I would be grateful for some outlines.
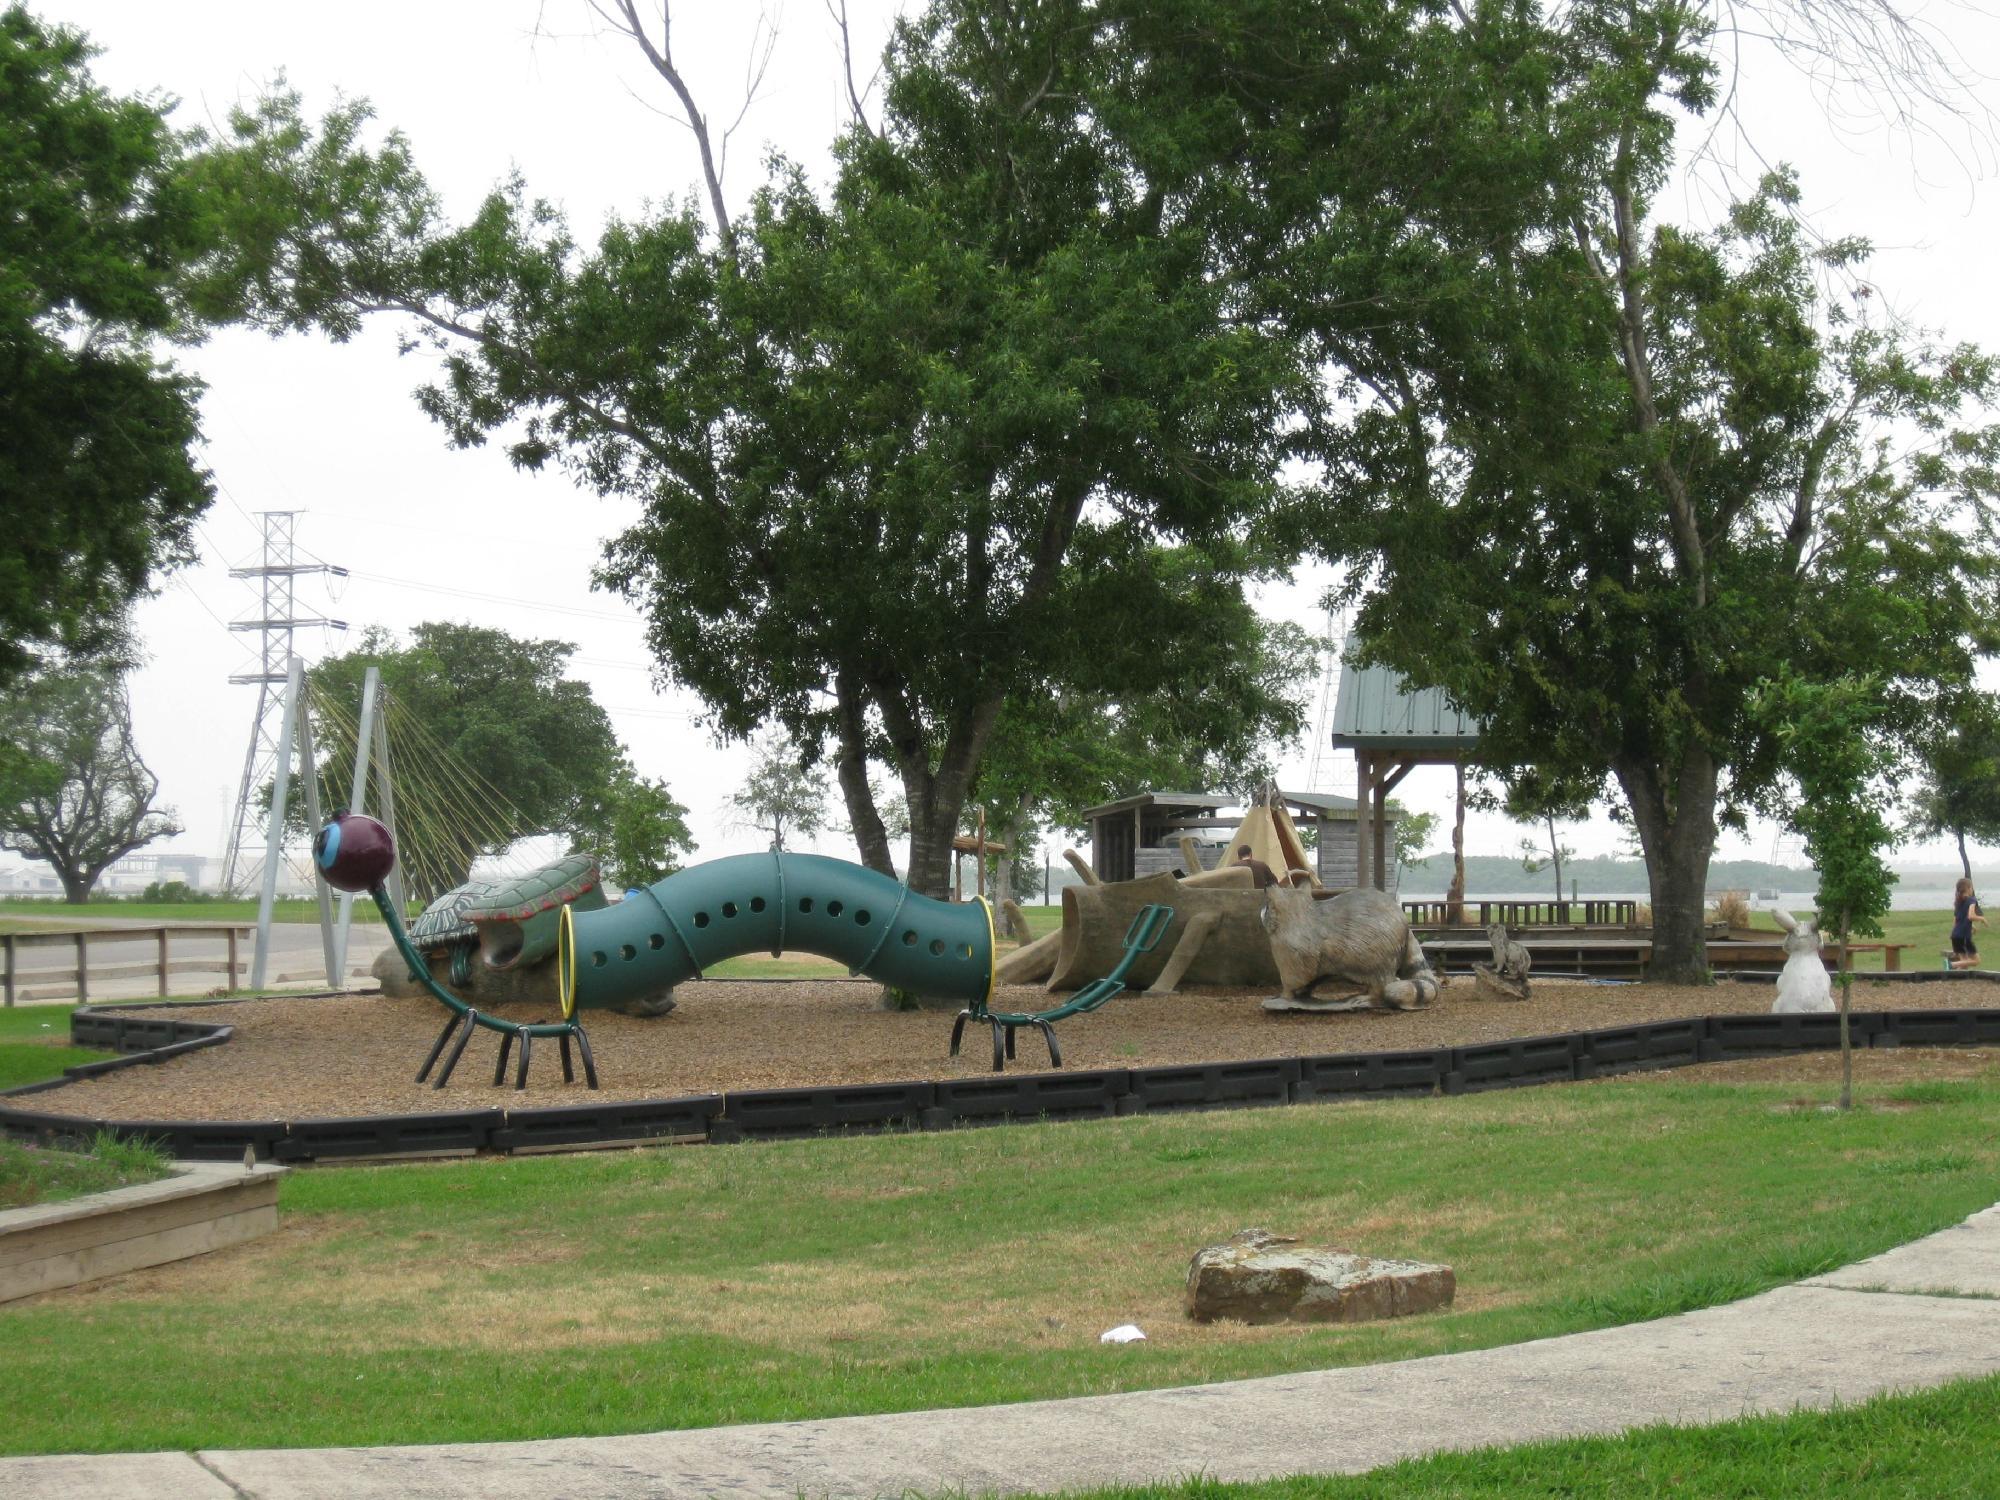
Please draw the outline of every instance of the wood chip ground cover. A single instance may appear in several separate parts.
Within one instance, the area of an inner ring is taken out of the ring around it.
[[[970,1027],[960,1057],[946,1055],[953,1011],[883,1011],[877,986],[865,981],[705,982],[681,986],[679,1008],[663,1019],[584,1012],[603,1086],[596,1095],[562,1081],[553,1044],[538,1045],[526,1093],[489,1088],[499,1040],[480,1032],[444,1092],[413,1080],[446,1015],[433,1001],[366,994],[328,998],[273,998],[188,1008],[187,1018],[237,1028],[231,1042],[150,1067],[126,1069],[34,1097],[36,1110],[91,1118],[301,1119],[510,1105],[532,1107],[760,1089],[989,1075],[990,1034]],[[1469,981],[1454,981],[1431,1011],[1323,1016],[1266,1014],[1255,991],[1200,991],[1169,997],[1128,996],[1058,1025],[1066,1065],[1070,1071],[1455,1046],[1707,1014],[1766,1013],[1774,992],[1767,984],[1724,983],[1713,986],[1609,985],[1538,979],[1528,1003],[1491,1003],[1474,999]],[[2000,1007],[2000,981],[1860,983],[1854,992],[1856,1010]],[[1824,1058],[1754,1061],[1760,1077],[1821,1076]],[[994,1008],[1032,1010],[1052,1003],[1044,990],[1022,987],[997,991]],[[1048,1066],[1040,1038],[1022,1033],[1016,1070],[1037,1072]],[[512,1019],[547,1019],[546,1013],[518,1010]]]

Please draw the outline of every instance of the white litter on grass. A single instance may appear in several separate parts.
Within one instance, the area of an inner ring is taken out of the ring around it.
[[[1128,1323],[1108,1330],[1100,1335],[1100,1343],[1111,1344],[1122,1344],[1145,1340],[1146,1336],[1138,1326]]]

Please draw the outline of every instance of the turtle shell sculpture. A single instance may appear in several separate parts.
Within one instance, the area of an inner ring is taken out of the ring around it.
[[[433,973],[476,1006],[545,1000],[557,993],[551,966],[556,952],[561,909],[567,904],[579,911],[601,910],[608,904],[601,882],[599,860],[592,854],[574,854],[509,880],[467,882],[437,897],[408,927],[410,941],[432,966]],[[373,968],[386,993],[402,998],[424,993],[393,949],[382,953]],[[670,993],[640,997],[625,1007],[634,1014],[663,1015],[675,1006]]]

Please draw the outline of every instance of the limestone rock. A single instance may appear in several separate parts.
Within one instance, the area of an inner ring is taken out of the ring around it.
[[[1450,1306],[1455,1293],[1455,1272],[1447,1266],[1410,1261],[1369,1258],[1336,1249],[1301,1246],[1298,1241],[1257,1227],[1240,1231],[1227,1242],[1198,1251],[1189,1264],[1185,1299],[1188,1316],[1202,1322],[1224,1319],[1253,1324],[1284,1322],[1362,1322],[1420,1313]]]

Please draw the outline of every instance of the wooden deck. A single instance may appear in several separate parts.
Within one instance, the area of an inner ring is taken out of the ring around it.
[[[1653,946],[1650,935],[1620,935],[1602,932],[1522,933],[1516,938],[1531,954],[1534,974],[1582,974],[1591,977],[1641,979],[1650,960]],[[1729,972],[1774,973],[1781,971],[1787,959],[1779,939],[1715,938],[1706,943],[1709,968]],[[1448,973],[1469,973],[1475,962],[1491,962],[1491,944],[1483,937],[1459,932],[1418,938],[1433,964]],[[1881,951],[1884,972],[1901,972],[1903,950],[1914,944],[1856,942],[1852,946],[1854,953]],[[1824,951],[1821,957],[1830,971],[1838,968],[1837,944]]]
[[[1401,901],[1406,918],[1415,927],[1475,926],[1482,930],[1498,922],[1508,928],[1545,926],[1564,927],[1591,926],[1632,927],[1636,922],[1637,903],[1630,899],[1590,898],[1571,901],[1551,901],[1522,898],[1469,898],[1455,904],[1441,898]],[[1465,914],[1457,923],[1451,918],[1454,907]]]

